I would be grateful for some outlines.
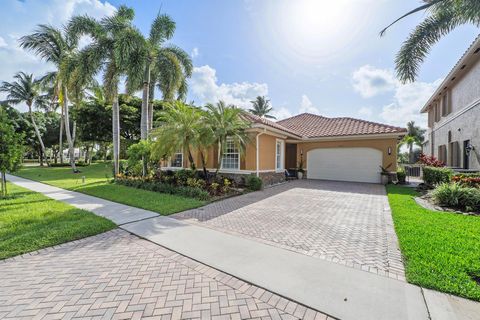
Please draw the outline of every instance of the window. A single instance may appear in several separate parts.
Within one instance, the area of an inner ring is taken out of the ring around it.
[[[233,139],[227,139],[226,143],[224,147],[224,151],[222,157],[222,169],[239,170],[240,168],[240,155],[238,147],[234,143]]]
[[[183,154],[182,150],[178,150],[172,157],[170,160],[170,167],[181,168],[183,167]]]
[[[454,168],[460,167],[460,146],[458,142],[456,140],[455,142],[451,142],[449,145],[449,152],[450,156],[449,163],[451,167],[456,167]]]
[[[438,147],[438,160],[442,161],[444,163],[448,162],[447,161],[447,150],[446,145],[441,145],[439,146]]]
[[[284,170],[284,141],[282,140],[277,140],[276,143],[276,171],[280,171]]]

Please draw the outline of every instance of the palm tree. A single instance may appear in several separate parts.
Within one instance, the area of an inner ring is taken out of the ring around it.
[[[187,86],[185,79],[191,76],[193,67],[191,59],[185,51],[176,46],[170,45],[165,47],[165,42],[173,37],[175,29],[175,23],[170,16],[160,13],[152,23],[149,36],[145,41],[147,54],[145,56],[142,84],[138,84],[128,78],[127,82],[132,91],[140,86],[143,91],[142,98],[141,121],[141,139],[147,139],[150,128],[152,128],[153,114],[153,99],[154,87],[157,82],[165,100],[172,100],[176,93],[180,96],[186,95]]]
[[[38,106],[38,103],[43,103],[40,98],[41,93],[39,82],[35,80],[33,74],[27,74],[23,72],[18,72],[14,77],[15,81],[11,82],[2,82],[0,86],[0,92],[5,92],[7,96],[4,102],[7,103],[16,105],[22,103],[26,103],[28,110],[31,122],[40,145],[41,149],[40,165],[43,165],[44,156],[48,166],[49,164],[47,159],[45,156],[45,147],[39,130],[32,111],[32,106]]]
[[[56,71],[48,73],[42,80],[42,82],[51,84],[52,88],[52,101],[59,99],[61,104],[60,131],[59,137],[60,155],[60,159],[63,164],[63,126],[65,129],[69,150],[70,165],[74,173],[78,171],[75,166],[74,149],[74,143],[70,127],[70,114],[68,98],[68,83],[70,80],[71,74],[64,69],[71,66],[71,62],[77,50],[78,41],[78,37],[74,37],[68,30],[61,30],[49,25],[38,25],[38,27],[32,34],[21,37],[19,40],[21,47],[32,51],[42,59],[55,65]]]
[[[218,148],[218,155],[216,172],[217,174],[222,165],[222,161],[227,139],[232,139],[234,144],[238,147],[242,154],[248,141],[248,136],[245,130],[249,127],[249,123],[243,117],[243,110],[233,105],[226,105],[224,101],[220,101],[216,104],[207,104],[206,108],[208,112],[207,115],[206,124],[212,128],[213,134],[213,139]]]
[[[114,15],[97,20],[88,16],[74,16],[68,24],[68,31],[76,37],[87,35],[92,38],[92,43],[86,46],[80,53],[76,78],[80,83],[85,84],[89,83],[99,71],[103,70],[103,84],[107,100],[112,103],[112,126],[114,169],[116,176],[119,172],[120,131],[119,114],[118,91],[121,76],[126,75],[130,82],[135,83],[141,82],[146,52],[146,45],[142,34],[132,24],[134,13],[133,9],[121,5]]]
[[[423,142],[424,142],[424,135],[426,131],[426,130],[421,128],[418,126],[416,126],[414,121],[409,121],[407,124],[407,133],[399,144],[399,148],[403,145],[407,145],[409,150],[409,162],[412,163],[414,162],[413,155],[413,146],[416,145],[420,147],[421,147]]]
[[[427,11],[428,15],[414,30],[403,44],[395,59],[397,75],[402,82],[411,82],[416,79],[420,66],[429,52],[432,46],[440,40],[444,36],[459,26],[466,24],[480,25],[480,1],[476,0],[423,0],[424,4],[403,15],[381,31],[381,35],[385,34],[386,30],[394,24],[406,17],[414,13],[421,11]]]
[[[266,118],[275,119],[277,119],[273,116],[268,114],[274,109],[270,106],[270,100],[268,99],[264,96],[257,96],[255,100],[251,101],[253,108],[249,109],[248,111],[257,116]]]
[[[183,150],[183,154],[187,154],[192,169],[196,168],[194,159],[191,151],[191,147],[197,144],[198,139],[201,132],[200,128],[205,125],[202,122],[202,115],[201,110],[190,106],[180,101],[175,101],[168,104],[162,112],[161,117],[162,125],[153,131],[152,136],[154,136],[152,150],[153,154],[159,159],[171,156],[179,150]]]

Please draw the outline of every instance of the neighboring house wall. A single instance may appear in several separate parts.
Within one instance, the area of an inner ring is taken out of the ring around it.
[[[345,148],[360,147],[373,148],[382,151],[383,157],[383,162],[382,166],[386,168],[390,164],[389,171],[396,171],[397,167],[397,138],[388,138],[386,139],[372,139],[335,141],[305,142],[299,143],[297,147],[297,160],[300,161],[301,153],[303,151],[303,162],[305,170],[308,166],[307,161],[307,155],[308,151],[319,148]],[[388,153],[389,147],[391,151],[390,156]]]
[[[480,77],[480,60],[476,61],[467,72],[453,84],[450,88],[431,105],[428,111],[428,124],[429,128],[427,135],[429,142],[423,152],[434,156],[445,162],[447,166],[480,170],[480,87],[479,83]],[[470,141],[470,143],[476,149],[471,152],[469,157],[465,156],[464,141]],[[445,103],[447,108],[442,108]]]

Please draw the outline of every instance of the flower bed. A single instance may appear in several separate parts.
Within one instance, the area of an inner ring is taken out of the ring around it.
[[[457,174],[453,176],[451,180],[454,182],[457,182],[466,187],[480,188],[480,174],[476,173],[474,174]]]
[[[438,186],[432,193],[432,197],[435,203],[447,207],[460,210],[463,212],[480,212],[480,189],[471,187],[464,186],[456,181],[452,183],[444,183]]]

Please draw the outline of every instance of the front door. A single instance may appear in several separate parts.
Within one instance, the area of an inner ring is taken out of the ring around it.
[[[297,167],[297,160],[296,162],[297,154],[297,145],[295,144],[290,144],[288,143],[287,142],[286,147],[285,167],[287,170],[296,169]]]

